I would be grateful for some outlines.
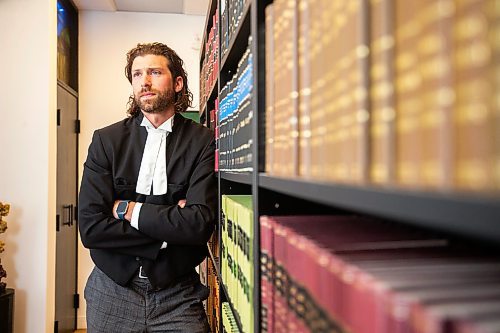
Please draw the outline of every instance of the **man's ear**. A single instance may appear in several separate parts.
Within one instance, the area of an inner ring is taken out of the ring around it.
[[[183,88],[183,78],[181,76],[177,76],[175,80],[175,84],[174,88],[175,92],[180,92]]]

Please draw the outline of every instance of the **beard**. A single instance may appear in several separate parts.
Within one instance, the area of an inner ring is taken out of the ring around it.
[[[143,111],[147,113],[160,113],[175,104],[175,91],[171,88],[164,91],[156,91],[151,89],[145,90],[140,91],[139,94],[135,95],[134,98],[136,103],[140,108]],[[156,94],[156,98],[143,100],[140,99],[140,94],[148,91],[152,92]]]

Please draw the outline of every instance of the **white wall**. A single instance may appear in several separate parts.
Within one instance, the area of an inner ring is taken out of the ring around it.
[[[53,332],[54,314],[55,239],[56,137],[56,67],[57,33],[56,0],[1,0],[0,5],[0,44],[2,50],[0,56],[0,156],[0,202],[11,203],[11,212],[7,218],[8,230],[0,239],[6,242],[5,252],[1,254],[2,264],[7,271],[7,285],[16,291],[14,324],[16,333]]]
[[[194,109],[198,109],[199,97],[199,50],[203,34],[204,16],[198,16],[174,14],[119,12],[82,11],[79,15],[79,108],[81,123],[80,148],[80,180],[83,164],[87,155],[87,150],[94,130],[123,119],[126,115],[126,104],[131,93],[131,87],[124,74],[124,69],[126,62],[126,53],[138,43],[159,41],[165,43],[175,50],[184,61],[190,88],[193,93]],[[79,252],[79,292],[83,297],[83,288],[93,266],[87,250],[80,245]],[[78,311],[78,328],[85,328],[85,304],[83,300]]]

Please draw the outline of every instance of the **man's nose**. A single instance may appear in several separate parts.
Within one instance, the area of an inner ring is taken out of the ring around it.
[[[148,74],[144,74],[141,78],[141,86],[143,87],[147,86],[151,86],[151,76]]]

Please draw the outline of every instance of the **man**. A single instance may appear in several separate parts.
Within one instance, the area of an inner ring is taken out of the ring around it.
[[[87,329],[89,333],[164,332],[208,332],[208,325],[202,304],[209,292],[200,282],[195,267],[206,257],[206,243],[212,233],[216,214],[217,188],[214,173],[214,137],[208,129],[184,118],[179,112],[185,111],[192,101],[183,62],[173,50],[161,43],[138,44],[127,55],[126,76],[132,85],[133,93],[129,100],[128,118],[94,132],[84,167],[79,200],[79,226],[83,245],[87,247],[96,266],[89,277],[85,290],[87,305]]]

